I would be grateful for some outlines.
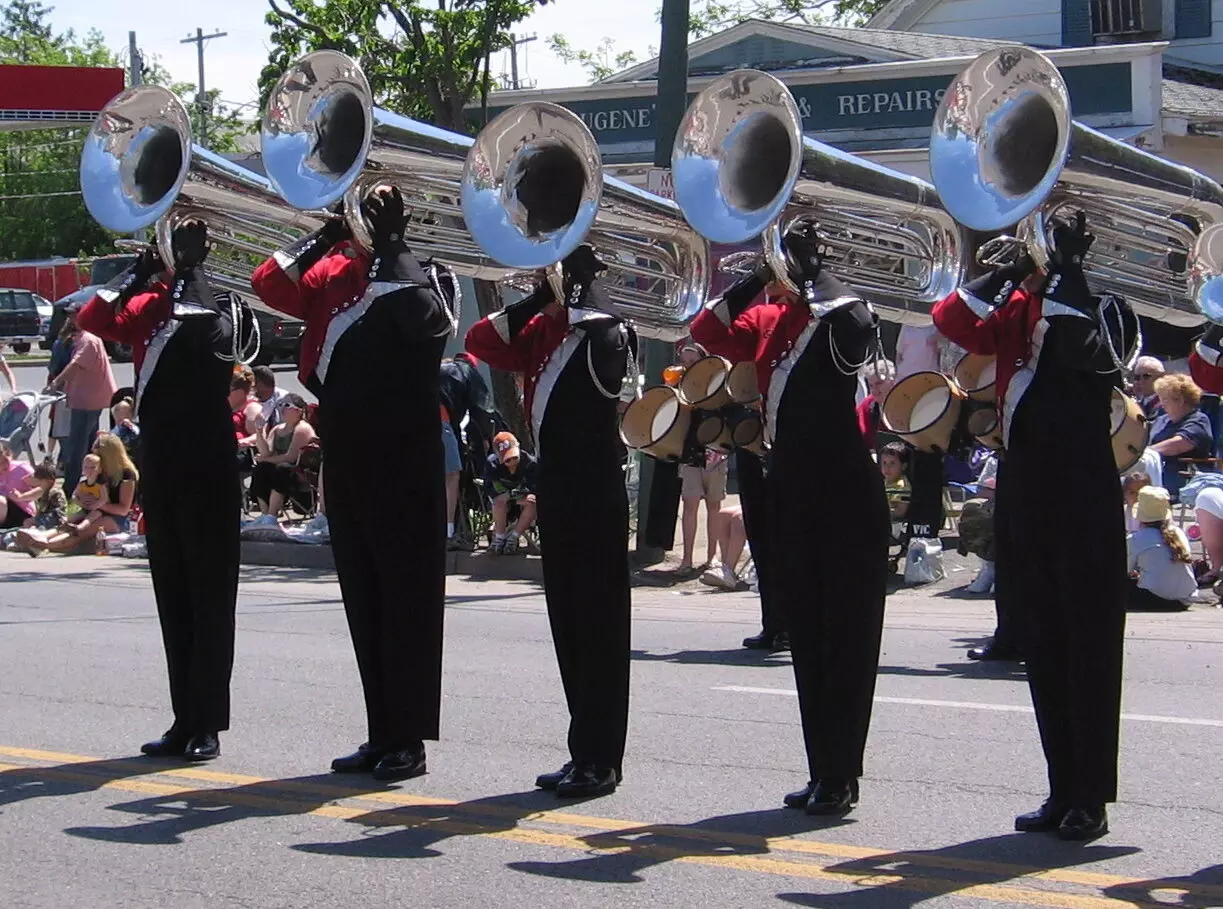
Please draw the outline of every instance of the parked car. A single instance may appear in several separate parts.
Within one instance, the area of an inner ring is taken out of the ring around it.
[[[9,344],[16,353],[26,354],[30,349],[32,344],[39,343],[42,338],[43,316],[39,305],[47,303],[38,295],[28,290],[15,288],[0,288],[0,344]]]
[[[297,363],[301,337],[304,331],[304,322],[256,307],[253,311],[259,325],[261,339],[260,350],[255,360],[255,364],[268,364],[280,359],[285,359]]]

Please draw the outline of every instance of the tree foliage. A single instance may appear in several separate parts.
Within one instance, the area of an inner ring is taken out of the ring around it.
[[[585,70],[591,82],[601,81],[616,73],[640,62],[637,55],[633,50],[615,51],[615,42],[610,38],[604,37],[594,51],[574,48],[564,35],[557,33],[546,38],[548,47],[562,62],[579,65]]]
[[[29,131],[0,132],[0,260],[29,259],[113,252],[109,236],[89,215],[80,196],[78,174],[80,154],[87,127],[83,126]],[[71,31],[56,34],[46,19],[52,10],[35,0],[13,0],[0,8],[0,63],[34,65],[117,66],[119,58],[107,48],[100,33],[92,30],[82,38]]]
[[[471,100],[491,90],[487,67],[488,56],[511,45],[509,28],[549,0],[267,0],[270,10],[265,20],[273,28],[271,57],[260,78],[261,99],[265,99],[276,79],[295,60],[309,51],[334,48],[360,61],[379,105],[448,129],[466,131],[464,109]]]
[[[183,102],[187,109],[194,141],[205,145],[211,150],[221,154],[238,151],[240,138],[253,130],[253,124],[243,120],[236,109],[222,103],[220,99],[221,89],[206,90],[202,106],[197,96],[195,82],[175,81],[156,57],[146,61],[142,69],[142,78],[145,83],[163,86],[177,95]],[[201,107],[206,114],[207,129],[205,142],[205,132],[201,119]]]

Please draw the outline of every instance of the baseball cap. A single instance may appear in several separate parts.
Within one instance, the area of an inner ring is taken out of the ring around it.
[[[518,440],[512,433],[506,432],[500,432],[495,435],[493,440],[494,448],[499,458],[502,463],[511,458],[516,458],[520,456],[520,452]]]

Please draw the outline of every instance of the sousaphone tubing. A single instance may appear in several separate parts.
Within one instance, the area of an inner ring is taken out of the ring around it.
[[[1137,400],[1125,394],[1118,389],[1114,389],[1111,404],[1111,423],[1113,451],[1119,473],[1124,473],[1132,468],[1140,459],[1149,442],[1150,425]]]
[[[939,372],[925,371],[912,374],[896,384],[883,403],[883,418],[888,429],[918,450],[941,454],[948,451],[966,396],[965,392],[953,381]]]
[[[622,417],[620,429],[621,437],[626,446],[663,461],[678,461],[682,455],[693,412],[683,404],[677,391],[669,386],[656,386],[645,391],[641,398],[634,400],[628,407]]]

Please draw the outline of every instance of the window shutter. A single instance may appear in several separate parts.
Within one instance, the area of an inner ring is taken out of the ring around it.
[[[1176,0],[1175,17],[1175,38],[1182,39],[1210,37],[1212,30],[1211,0]]]
[[[1062,0],[1062,45],[1067,47],[1082,46],[1089,46],[1093,44],[1091,21],[1090,0]]]

